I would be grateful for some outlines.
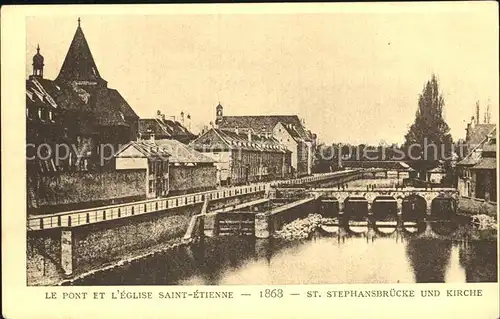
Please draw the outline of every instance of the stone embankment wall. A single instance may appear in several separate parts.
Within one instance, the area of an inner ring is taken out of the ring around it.
[[[28,194],[28,210],[30,213],[58,211],[85,208],[93,206],[99,206],[119,203],[124,200],[136,200],[145,199],[146,193],[146,175],[144,170],[125,170],[121,171],[99,172],[58,172],[35,176],[28,176],[27,182]]]
[[[67,247],[63,248],[61,242],[61,229],[28,232],[27,263],[28,285],[48,285],[58,283],[65,278],[62,264],[64,260],[69,260],[72,272],[70,278],[102,267],[142,252],[151,247],[181,240],[186,231],[192,216],[196,215],[201,213],[203,202],[191,205],[169,209],[158,213],[144,214],[66,229],[62,232],[71,231],[70,241]],[[262,198],[264,191],[240,195],[232,197],[212,200],[209,206],[211,210],[227,207]]]
[[[215,189],[217,185],[217,168],[212,165],[199,165],[195,166],[171,166],[169,169],[169,194],[174,195],[205,191]]]

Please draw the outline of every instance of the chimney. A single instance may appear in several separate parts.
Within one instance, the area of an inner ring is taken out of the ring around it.
[[[170,116],[171,119],[175,122],[176,121],[176,117],[174,116]]]
[[[182,111],[181,110],[180,117],[182,125],[184,125],[184,112]]]
[[[164,115],[163,116],[160,110],[157,110],[156,118],[159,119],[161,119]]]
[[[150,139],[151,141],[155,141],[155,134],[151,134],[150,137]]]
[[[187,118],[186,116],[187,120],[188,130],[191,131],[191,118],[190,114],[187,114]]]
[[[239,131],[237,127],[235,130],[236,135],[239,135]]]
[[[247,135],[248,141],[250,144],[252,141],[252,133],[250,129],[247,131]]]

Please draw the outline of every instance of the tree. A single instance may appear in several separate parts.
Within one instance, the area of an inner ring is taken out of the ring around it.
[[[331,145],[319,144],[316,148],[315,152],[315,156],[313,168],[313,173],[322,173],[334,171],[339,170],[339,160],[338,156],[339,150],[335,144]]]
[[[436,160],[451,160],[451,156],[453,148],[453,143],[449,127],[443,118],[443,110],[445,102],[440,92],[437,77],[433,74],[431,79],[425,85],[422,92],[419,96],[418,103],[418,108],[416,112],[415,120],[405,137],[404,147],[410,159],[425,160],[431,161]]]

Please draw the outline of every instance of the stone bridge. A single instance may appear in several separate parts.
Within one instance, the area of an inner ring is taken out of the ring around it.
[[[402,211],[402,205],[405,200],[415,199],[417,201],[425,200],[426,206],[426,211],[429,213],[432,206],[432,202],[437,199],[451,200],[457,203],[459,198],[458,190],[451,188],[437,188],[433,189],[411,188],[398,189],[392,188],[369,190],[359,188],[357,189],[342,190],[332,189],[316,189],[309,191],[312,193],[318,198],[326,198],[338,200],[341,212],[343,211],[344,205],[349,199],[360,198],[366,199],[369,210],[377,199],[382,199],[386,200],[392,197],[397,204],[398,211]]]
[[[375,202],[396,202],[398,212],[402,211],[404,202],[416,203],[422,207],[425,201],[425,212],[430,213],[433,203],[439,200],[451,202],[455,209],[459,199],[459,193],[457,189],[451,188],[435,188],[431,189],[415,188],[381,188],[373,190],[364,188],[358,188],[339,190],[336,188],[319,188],[306,190],[307,193],[312,194],[317,198],[321,200],[337,201],[339,205],[339,210],[344,211],[345,205],[349,200],[356,201],[367,201],[369,211]],[[278,189],[278,192],[282,192],[286,193],[286,189]]]

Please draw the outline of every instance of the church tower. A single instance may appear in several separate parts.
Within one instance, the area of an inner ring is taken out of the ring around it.
[[[107,82],[102,78],[98,70],[87,41],[82,30],[80,17],[78,19],[78,25],[75,34],[71,43],[64,61],[56,80],[58,82],[67,82],[65,83],[75,82],[80,85],[85,85],[87,84],[92,85],[97,84],[106,86]]]
[[[33,65],[32,63],[33,68],[33,72],[32,76],[38,78],[43,78],[44,58],[40,53],[40,48],[38,44],[37,46],[37,52],[33,57]]]
[[[223,106],[219,103],[216,107],[216,118],[215,123],[217,126],[222,122],[223,116]]]

